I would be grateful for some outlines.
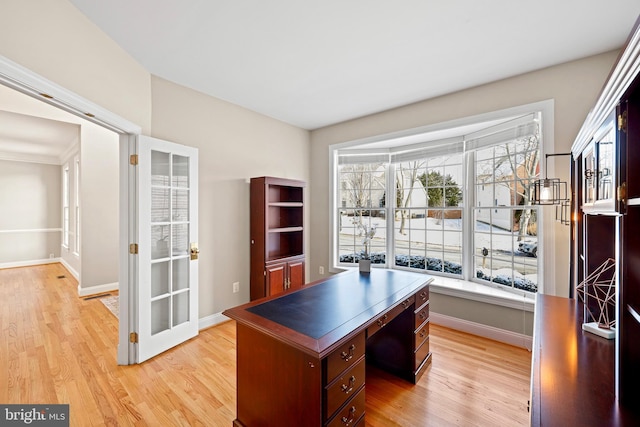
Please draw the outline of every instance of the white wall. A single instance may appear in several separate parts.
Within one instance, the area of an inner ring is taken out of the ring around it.
[[[51,254],[56,258],[60,257],[61,235],[61,166],[0,160],[0,265],[5,264],[13,265],[21,263],[49,259]],[[50,228],[56,231],[42,231]]]

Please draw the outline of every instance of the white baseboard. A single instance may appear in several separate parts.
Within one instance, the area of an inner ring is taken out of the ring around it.
[[[223,323],[231,319],[221,313],[215,313],[215,314],[199,319],[199,330],[201,330]]]
[[[62,258],[58,258],[59,262],[63,265],[76,280],[80,283],[80,274],[66,261]]]
[[[501,329],[441,314],[432,312],[430,314],[430,322],[453,329],[501,342],[530,350],[532,349],[532,337],[527,335]]]
[[[86,288],[82,288],[78,284],[78,295],[81,297],[115,291],[119,290],[119,282],[110,283],[101,285],[98,285]]]
[[[47,264],[57,263],[62,260],[59,258],[49,258],[45,259],[37,260],[24,261],[14,262],[0,263],[0,269],[13,268],[33,266]]]

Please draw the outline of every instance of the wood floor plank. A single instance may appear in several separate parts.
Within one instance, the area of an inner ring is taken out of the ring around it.
[[[200,332],[199,336],[140,365],[117,366],[118,321],[98,299],[85,299],[77,297],[77,283],[60,263],[41,266],[0,270],[0,372],[0,403],[70,403],[72,426],[231,426],[236,410],[235,322],[230,321]],[[530,376],[530,353],[525,350],[431,324],[432,364],[419,383],[414,385],[372,367],[367,367],[366,390],[366,425],[370,427],[409,426],[519,426],[528,424],[527,404]]]

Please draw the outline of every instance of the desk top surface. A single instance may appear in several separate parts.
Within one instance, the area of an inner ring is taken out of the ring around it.
[[[563,425],[598,426],[623,426],[640,425],[636,414],[618,406],[614,391],[615,349],[615,341],[605,339],[582,330],[583,316],[583,305],[575,300],[538,294],[536,303],[532,379],[532,426]]]
[[[365,328],[368,323],[398,303],[406,299],[432,280],[428,275],[397,270],[381,269],[372,269],[372,273],[364,274],[354,271],[337,274],[321,281],[304,286],[302,289],[255,301],[227,310],[223,314],[242,324],[258,329],[274,337],[320,357],[343,340]]]

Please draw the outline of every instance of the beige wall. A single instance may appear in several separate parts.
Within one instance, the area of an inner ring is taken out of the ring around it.
[[[0,54],[65,88],[142,127],[144,133],[150,132],[151,110],[150,74],[112,40],[92,23],[67,0],[0,0]]]
[[[0,264],[24,262],[49,259],[52,253],[54,258],[60,257],[61,231],[48,232],[35,230],[61,229],[61,203],[62,199],[61,180],[61,166],[0,160]],[[30,230],[22,232],[14,232],[17,230]]]
[[[496,305],[488,303],[431,292],[430,295],[430,307],[432,311],[456,318],[472,322],[481,323],[488,326],[522,335],[533,336],[533,326],[534,316],[533,312],[525,311]],[[491,316],[486,315],[490,312]]]
[[[311,231],[306,237],[310,279],[318,279],[318,266],[328,267],[329,183],[328,145],[335,143],[442,122],[548,99],[555,100],[555,152],[568,151],[579,128],[595,99],[616,57],[614,52],[569,63],[314,131],[311,135],[311,147],[307,132],[153,77],[88,20],[66,0],[2,0],[0,19],[0,54],[142,127],[143,133],[200,148],[200,246],[202,253],[200,268],[200,315],[206,316],[248,299],[248,177],[267,174],[307,180],[308,224]],[[568,294],[568,227],[552,225],[556,229],[558,258],[552,267],[555,272],[554,294]],[[241,282],[241,293],[232,294],[230,286],[235,281]],[[559,176],[566,179],[569,171],[567,167]]]
[[[200,148],[200,227],[199,240],[201,252],[200,273],[200,317],[206,317],[249,299],[249,208],[248,179],[253,176],[270,175],[309,180],[309,133],[305,131],[236,106],[153,77],[66,0],[1,0],[0,29],[0,54],[53,82],[140,126],[144,134]],[[101,146],[107,159],[103,165],[98,156],[92,157],[82,147],[82,287],[104,284],[118,279],[106,270],[115,274],[117,250],[106,235],[113,230],[111,225],[99,227],[108,211],[118,208],[112,197],[110,178],[99,178],[99,172],[107,169],[118,171],[111,162],[111,146]],[[231,284],[236,281],[240,282],[240,293],[233,294]],[[94,187],[109,186],[102,192],[89,192],[93,182]],[[82,141],[90,140],[83,132]]]
[[[266,175],[309,181],[309,132],[269,118],[221,100],[210,97],[159,78],[152,77],[153,106],[152,136],[199,148],[199,248],[200,316],[204,317],[249,300],[249,178]],[[240,292],[233,294],[232,282],[240,282]],[[308,246],[308,233],[305,237]]]
[[[313,196],[311,204],[311,238],[312,242],[310,271],[312,280],[319,278],[319,266],[330,266],[328,240],[325,236],[329,235],[329,145],[449,121],[551,99],[554,101],[554,145],[549,152],[568,152],[588,112],[593,105],[617,57],[618,51],[595,56],[507,79],[332,126],[312,131],[311,136],[311,192]],[[545,227],[552,227],[555,232],[555,255],[545,267],[552,277],[544,286],[547,293],[563,296],[569,295],[569,228],[551,220],[546,222]],[[569,157],[554,161],[550,160],[549,167],[556,167],[555,176],[569,182]],[[486,314],[479,312],[470,320],[487,324],[495,323],[492,310],[487,310]],[[434,304],[432,310],[448,315],[445,307]],[[549,216],[553,217],[553,212],[548,211]]]
[[[119,267],[119,140],[118,134],[93,124],[86,124],[81,127],[80,171],[81,183],[81,255],[82,265],[80,279],[81,293],[86,294],[92,293],[90,287],[105,285],[117,286]]]

